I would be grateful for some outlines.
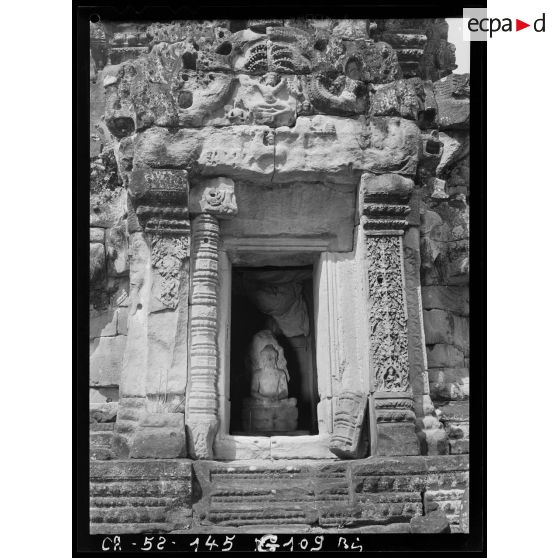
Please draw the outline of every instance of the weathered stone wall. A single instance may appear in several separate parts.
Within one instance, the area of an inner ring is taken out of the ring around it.
[[[469,78],[455,74],[454,46],[447,42],[447,24],[443,19],[335,20],[308,19],[153,23],[104,23],[91,26],[90,339],[92,533],[277,528],[306,531],[437,532],[462,530],[463,495],[468,485],[468,456],[446,454],[468,453],[469,340],[468,313]],[[230,294],[225,292],[222,268],[252,257],[233,248],[248,243],[268,252],[270,238],[283,261],[308,256],[297,248],[317,249],[315,287],[318,305],[319,380],[325,385],[318,408],[320,436],[234,439],[223,430],[215,440],[227,449],[213,454],[214,436],[229,406],[226,372],[228,322],[218,319]],[[252,461],[220,463],[212,459],[248,459]],[[363,447],[360,432],[371,434]]]
[[[467,453],[469,436],[468,418],[469,380],[469,185],[469,75],[451,75],[434,84],[438,103],[439,135],[431,140],[433,152],[437,144],[441,149],[441,156],[433,159],[431,170],[427,171],[423,162],[420,230],[422,303],[430,389],[430,395],[449,437],[449,452],[454,453]]]

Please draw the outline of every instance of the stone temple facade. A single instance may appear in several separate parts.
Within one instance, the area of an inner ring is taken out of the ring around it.
[[[213,532],[288,530],[295,532],[468,532],[469,358],[468,287],[469,76],[455,74],[454,46],[447,42],[447,23],[442,19],[348,20],[305,19],[91,24],[90,321],[90,533]]]

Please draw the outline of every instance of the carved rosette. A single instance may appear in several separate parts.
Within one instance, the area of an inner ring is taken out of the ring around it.
[[[414,420],[413,403],[409,372],[407,315],[403,261],[403,249],[402,236],[407,225],[406,217],[410,210],[408,205],[413,185],[412,181],[398,175],[375,176],[365,172],[361,181],[361,205],[362,225],[366,238],[367,274],[369,294],[368,310],[371,359],[374,390],[374,407],[378,432],[376,452],[381,455],[405,455],[418,453],[418,444],[414,431]]]
[[[233,181],[223,178],[206,180],[206,182],[192,191],[192,205],[195,213],[199,213],[193,221],[193,263],[190,317],[190,360],[186,407],[186,423],[188,435],[188,454],[195,459],[211,459],[213,455],[212,446],[218,426],[218,398],[217,389],[218,367],[218,348],[217,344],[218,326],[218,251],[220,239],[220,227],[218,217],[223,218],[231,217],[237,213]]]

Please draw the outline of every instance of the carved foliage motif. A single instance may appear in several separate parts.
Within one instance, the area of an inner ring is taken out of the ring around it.
[[[401,254],[401,238],[397,236],[372,236],[367,238],[368,275],[370,299],[369,312],[373,363],[376,370],[376,390],[381,391],[407,391],[409,387],[408,371],[409,367],[408,360],[407,319],[403,286]]]
[[[186,236],[171,237],[158,235],[153,235],[151,258],[153,268],[157,271],[161,278],[160,287],[158,297],[164,305],[170,308],[176,308],[178,303],[181,274],[182,267],[185,259],[189,254],[189,238]]]

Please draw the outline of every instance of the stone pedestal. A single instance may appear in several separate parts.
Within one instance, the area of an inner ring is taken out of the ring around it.
[[[253,398],[246,398],[243,400],[242,413],[242,420],[243,428],[245,433],[278,432],[283,432],[296,431],[298,424],[298,411],[296,398],[289,398],[277,401],[265,400],[261,400]]]

